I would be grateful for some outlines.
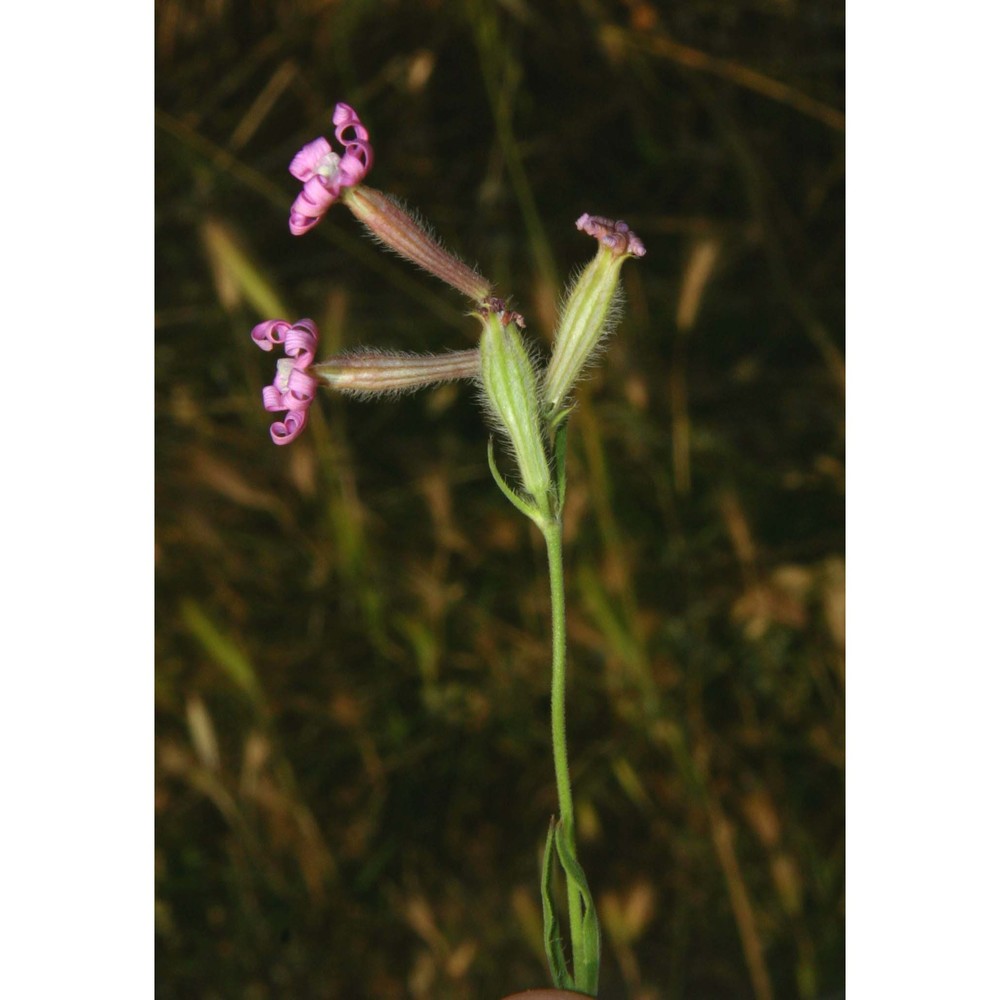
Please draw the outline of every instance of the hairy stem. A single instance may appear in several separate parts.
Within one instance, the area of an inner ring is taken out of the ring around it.
[[[572,855],[576,858],[575,825],[571,789],[566,732],[565,694],[566,688],[566,636],[565,593],[562,554],[561,519],[551,516],[542,526],[548,554],[552,613],[552,668],[551,707],[552,742],[560,817]],[[583,903],[579,892],[567,882],[568,902],[574,970],[579,970],[578,958],[582,953]]]

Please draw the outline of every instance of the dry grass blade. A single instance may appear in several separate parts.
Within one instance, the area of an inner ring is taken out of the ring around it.
[[[792,108],[842,133],[846,127],[846,120],[843,113],[813,98],[790,86],[732,60],[720,58],[687,45],[677,42],[663,34],[651,35],[639,34],[620,28],[608,25],[601,30],[602,41],[611,53],[624,53],[630,51],[642,52],[666,59],[692,70],[709,73]]]

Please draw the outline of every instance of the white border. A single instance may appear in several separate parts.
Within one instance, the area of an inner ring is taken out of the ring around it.
[[[848,911],[848,996],[853,999],[895,997],[980,997],[996,990],[999,811],[998,603],[1000,499],[997,460],[1000,319],[996,307],[999,161],[997,150],[997,10],[967,2],[949,6],[852,4],[848,13]]]
[[[152,657],[153,373],[153,7],[151,3],[56,4],[9,6],[0,35],[0,92],[3,96],[2,227],[3,316],[6,336],[2,557],[2,693],[0,697],[0,787],[3,791],[0,896],[4,933],[0,994],[7,997],[95,995],[136,999],[153,993],[153,672]]]

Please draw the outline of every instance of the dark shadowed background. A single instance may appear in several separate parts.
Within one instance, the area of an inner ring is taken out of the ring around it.
[[[325,133],[336,101],[352,103],[370,129],[376,161],[367,183],[400,196],[515,300],[539,346],[547,345],[564,283],[594,252],[572,223],[584,211],[627,219],[649,252],[624,266],[625,317],[571,418],[566,543],[570,657],[569,728],[582,860],[599,903],[604,934],[601,998],[837,998],[844,986],[844,117],[842,4],[788,0],[545,3],[160,0],[157,6],[157,854],[157,995],[166,998],[483,998],[547,983],[537,885],[540,847],[556,800],[548,740],[548,588],[542,539],[497,491],[486,466],[486,433],[474,392],[460,386],[375,404],[322,395],[303,438],[284,449],[271,444],[259,394],[274,368],[248,337],[260,319],[313,317],[321,330],[320,356],[360,344],[425,352],[473,346],[478,328],[459,296],[375,247],[340,205],[302,239],[288,234],[287,210],[299,186],[286,167],[303,142]]]

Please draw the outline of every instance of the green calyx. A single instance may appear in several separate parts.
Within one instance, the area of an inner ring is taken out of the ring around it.
[[[621,267],[628,255],[621,255],[602,245],[596,256],[581,273],[567,298],[556,334],[552,358],[546,373],[542,393],[543,404],[547,415],[555,415],[560,411],[574,385],[592,359],[602,340],[613,331],[618,319],[619,279]]]
[[[480,344],[481,379],[488,406],[497,424],[510,440],[524,489],[534,502],[539,514],[544,517],[549,513],[551,492],[553,484],[550,464],[542,436],[537,374],[515,323],[504,325],[498,313],[490,312],[483,318],[483,331]]]

